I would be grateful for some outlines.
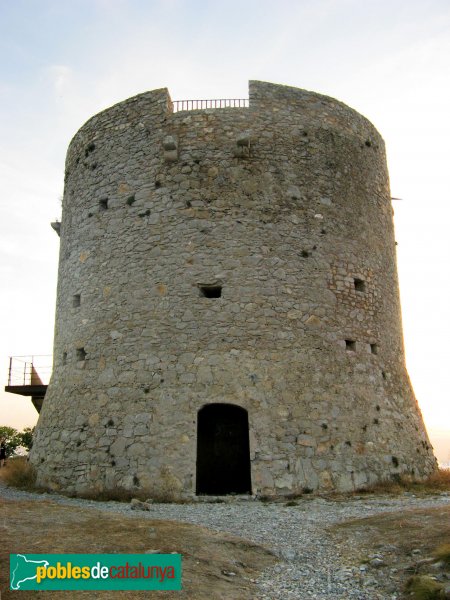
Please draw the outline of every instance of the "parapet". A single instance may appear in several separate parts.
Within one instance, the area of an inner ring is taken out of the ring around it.
[[[201,109],[190,111],[208,113],[222,111],[236,113],[247,112],[251,120],[259,118],[278,121],[281,128],[284,124],[298,127],[319,127],[324,129],[339,130],[342,134],[363,136],[364,140],[384,147],[384,143],[380,135],[370,121],[353,109],[341,102],[325,95],[293,87],[252,80],[249,83],[249,107],[213,108]],[[142,127],[152,132],[163,126],[167,120],[181,113],[174,113],[172,100],[168,88],[161,88],[133,96],[102,111],[87,121],[76,133],[69,147],[68,157],[70,156],[72,145],[82,144],[99,130],[106,130],[110,128],[116,131],[132,126]]]

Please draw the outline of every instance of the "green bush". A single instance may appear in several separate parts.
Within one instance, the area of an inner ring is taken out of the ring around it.
[[[0,440],[5,440],[7,458],[15,455],[19,447],[24,447],[28,452],[31,448],[33,439],[34,427],[32,428],[27,427],[21,432],[11,427],[5,426],[0,426]]]

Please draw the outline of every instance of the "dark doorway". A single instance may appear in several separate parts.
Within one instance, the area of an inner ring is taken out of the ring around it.
[[[204,406],[198,413],[197,446],[197,465],[196,494],[221,495],[236,493],[246,494],[251,492],[251,484],[248,415],[246,410],[236,405],[216,403]]]

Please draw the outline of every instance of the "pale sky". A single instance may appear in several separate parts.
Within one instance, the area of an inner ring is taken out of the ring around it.
[[[7,378],[8,355],[51,354],[52,346],[59,239],[48,224],[60,215],[65,155],[70,139],[90,116],[118,101],[147,90],[168,86],[172,98],[243,98],[248,96],[248,79],[258,79],[312,90],[337,98],[369,118],[386,141],[392,196],[403,199],[394,203],[399,272],[408,370],[439,460],[450,461],[450,404],[449,399],[450,341],[449,295],[450,289],[450,193],[447,179],[450,168],[450,3],[446,0],[231,0],[0,0],[0,268],[2,287],[0,298],[0,376],[3,368],[2,390]],[[0,392],[0,424],[21,428],[34,425],[38,417],[29,399]]]

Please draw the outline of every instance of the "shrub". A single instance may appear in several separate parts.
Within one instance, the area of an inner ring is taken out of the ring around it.
[[[1,470],[1,474],[2,478],[8,486],[30,491],[36,491],[36,474],[33,466],[23,457],[16,457],[8,460],[5,468]]]
[[[436,549],[437,550],[433,553],[436,558],[443,562],[446,568],[450,568],[450,543],[446,543]]]
[[[406,588],[412,598],[416,600],[437,600],[444,597],[443,592],[444,587],[429,576],[414,576],[409,579],[406,585]]]
[[[450,468],[439,468],[430,475],[424,482],[426,485],[433,486],[438,489],[445,491],[450,489]]]

